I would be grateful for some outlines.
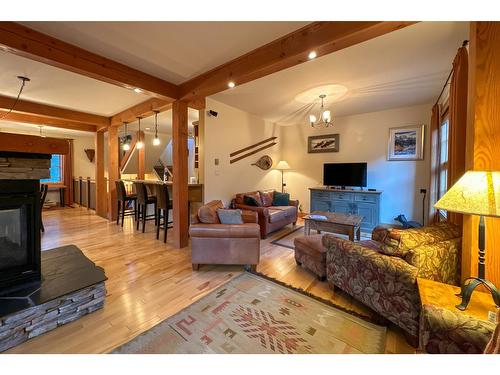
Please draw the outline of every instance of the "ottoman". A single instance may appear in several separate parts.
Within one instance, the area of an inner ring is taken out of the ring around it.
[[[322,244],[322,235],[320,234],[298,237],[294,239],[295,257],[296,263],[306,269],[314,273],[321,282],[326,280],[326,249]]]

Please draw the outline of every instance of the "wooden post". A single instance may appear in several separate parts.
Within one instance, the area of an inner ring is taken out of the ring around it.
[[[108,219],[112,221],[116,220],[117,210],[117,194],[116,190],[115,181],[120,178],[119,161],[119,152],[118,131],[118,127],[109,127],[108,130],[108,199]]]
[[[188,222],[189,218],[188,207],[188,149],[187,145],[188,129],[187,117],[188,113],[187,103],[182,101],[177,101],[173,103],[172,114],[172,131],[173,153],[173,212],[174,244],[175,248],[181,248],[188,245]]]
[[[95,185],[96,203],[96,214],[104,218],[107,218],[107,189],[105,177],[104,172],[105,171],[104,164],[104,131],[100,131],[96,133],[95,142],[95,147],[96,151],[95,158],[96,168],[95,175],[96,187]]]
[[[198,125],[198,156],[199,160],[198,175],[198,183],[202,184],[204,183],[205,171],[204,145],[205,133],[205,99],[203,99],[202,107],[198,111],[199,116]]]
[[[144,132],[142,131],[138,131],[136,136],[138,141],[142,142],[143,146],[142,148],[137,150],[138,152],[138,179],[143,180],[145,179],[145,148],[146,146],[144,142],[145,140]]]
[[[498,93],[500,89],[500,30],[500,22],[471,22],[469,58],[469,93],[466,154],[466,161],[467,169],[480,170],[500,170],[500,107],[498,103]],[[478,253],[478,217],[474,215],[464,215],[462,250],[462,278],[477,275]],[[486,278],[500,287],[500,253],[497,249],[500,245],[500,219],[487,217],[486,222]]]

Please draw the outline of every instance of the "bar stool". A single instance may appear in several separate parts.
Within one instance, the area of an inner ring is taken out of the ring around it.
[[[157,216],[156,239],[159,239],[159,235],[161,224],[161,220],[163,217],[163,223],[164,235],[163,242],[166,243],[167,239],[167,229],[171,228],[173,227],[168,227],[168,224],[172,224],[172,221],[168,221],[169,214],[169,210],[173,209],[173,204],[170,198],[167,184],[158,184],[154,186],[154,188],[157,199]]]
[[[142,232],[145,233],[145,225],[147,220],[155,219],[155,226],[157,223],[157,200],[156,196],[148,194],[147,188],[145,184],[141,182],[134,182],[135,189],[136,189],[138,209],[138,221],[137,219],[136,229],[139,230],[139,222],[143,221],[142,222]],[[147,215],[147,208],[149,204],[154,204],[154,215]]]
[[[118,207],[117,218],[116,224],[119,225],[120,215],[121,212],[121,225],[123,228],[124,218],[125,216],[129,216],[134,215],[134,219],[137,220],[137,199],[136,194],[127,194],[124,182],[121,180],[117,180],[115,183],[117,194]],[[133,202],[134,206],[133,210],[127,208],[129,202]]]

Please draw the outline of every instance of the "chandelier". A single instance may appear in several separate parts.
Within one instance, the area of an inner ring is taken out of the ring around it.
[[[330,110],[325,110],[324,107],[324,100],[326,97],[325,93],[318,96],[319,97],[321,101],[321,105],[320,110],[317,116],[313,114],[309,115],[309,120],[310,124],[313,128],[317,128],[333,126],[332,118]]]

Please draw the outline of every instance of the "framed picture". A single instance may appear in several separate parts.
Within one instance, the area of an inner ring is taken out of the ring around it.
[[[308,139],[308,153],[318,153],[335,152],[339,152],[339,134],[327,134],[329,135],[309,136]]]
[[[389,128],[388,153],[387,160],[392,161],[396,161],[401,160],[405,161],[418,160],[423,160],[424,156],[423,155],[424,137],[425,125],[419,125],[415,126],[411,126],[394,128]]]

